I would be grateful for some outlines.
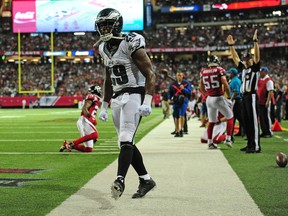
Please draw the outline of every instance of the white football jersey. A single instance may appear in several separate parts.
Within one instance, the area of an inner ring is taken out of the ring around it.
[[[108,51],[106,47],[106,43],[101,43],[99,46],[99,52],[101,56],[104,60],[104,65],[109,68],[110,75],[114,92],[117,92],[127,87],[134,87],[145,86],[145,78],[140,71],[133,61],[131,56],[133,52],[141,48],[145,48],[145,40],[143,36],[139,34],[133,32],[126,35],[119,45],[118,49],[113,55]]]

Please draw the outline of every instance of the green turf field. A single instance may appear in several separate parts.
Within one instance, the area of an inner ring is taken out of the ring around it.
[[[283,152],[288,156],[288,134],[287,130],[288,126],[288,121],[282,121],[281,124],[283,131],[281,132],[274,132],[273,138],[261,138],[260,141],[263,152],[259,154],[249,154],[239,151],[239,149],[246,146],[246,140],[238,136],[231,152],[224,149],[222,151],[232,167],[244,184],[246,189],[260,208],[264,215],[275,216],[283,216],[288,215],[288,201],[287,196],[288,186],[287,182],[288,178],[288,165],[284,168],[278,167],[275,161],[276,155],[279,152]]]
[[[99,139],[92,153],[82,153],[74,151],[70,153],[59,153],[58,151],[64,139],[72,140],[79,137],[76,124],[80,111],[76,109],[0,109],[0,186],[0,215],[36,215],[34,216],[45,215],[71,195],[77,191],[94,176],[117,158],[118,152],[116,136],[111,117],[107,123],[98,122]],[[228,151],[223,148],[223,153],[263,213],[270,216],[288,216],[287,191],[288,168],[278,168],[275,162],[275,154],[280,151],[288,154],[288,132],[275,132],[273,138],[261,139],[263,154],[246,154],[238,150],[245,145],[246,141],[238,136],[232,149]],[[140,139],[148,132],[162,121],[162,110],[155,108],[151,116],[144,118],[140,126],[136,140]],[[281,121],[282,128],[288,128],[288,121]],[[27,169],[32,169],[33,173],[29,173]],[[217,184],[226,184],[224,180]],[[109,185],[102,185],[98,187],[109,187]]]
[[[117,145],[116,133],[112,123],[111,115],[107,123],[98,121],[99,139],[92,153],[84,153],[74,151],[70,153],[65,152],[63,153],[58,152],[59,148],[62,144],[64,139],[72,140],[78,138],[79,134],[76,126],[76,122],[81,111],[77,109],[0,109],[0,186],[0,215],[33,215],[37,216],[41,215],[45,215],[71,195],[77,191],[94,176],[117,158],[119,151]],[[161,109],[156,109],[149,118],[143,118],[136,137],[136,141],[141,139],[145,134],[162,121],[162,115],[159,115]],[[16,173],[16,171],[20,172],[20,170],[15,170],[11,173],[7,173],[11,169],[29,169],[34,169],[33,173]],[[34,179],[35,181],[23,182]],[[108,187],[106,184],[100,187]],[[15,185],[20,182],[19,186]]]

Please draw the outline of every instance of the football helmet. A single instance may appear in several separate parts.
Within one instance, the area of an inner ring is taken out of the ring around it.
[[[99,33],[100,37],[100,39],[96,44],[102,41],[104,42],[108,41],[113,38],[118,39],[123,39],[123,37],[121,37],[121,33],[123,25],[123,19],[121,14],[116,10],[112,8],[105,8],[99,12],[96,18],[95,25],[95,30]]]
[[[209,67],[216,66],[220,66],[220,62],[219,58],[215,55],[211,55],[213,56],[208,56],[207,61],[208,68]]]
[[[102,96],[102,90],[100,86],[96,85],[93,85],[89,87],[88,92],[92,94],[96,95],[100,97]]]

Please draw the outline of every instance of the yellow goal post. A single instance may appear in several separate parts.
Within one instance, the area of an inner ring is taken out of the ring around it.
[[[47,94],[48,93],[53,93],[55,92],[54,79],[54,55],[51,55],[51,81],[50,79],[51,89],[49,90],[22,90],[22,75],[21,56],[21,34],[19,30],[18,32],[18,92],[19,94],[23,94],[36,93],[38,97],[39,97],[41,93]],[[50,34],[50,43],[51,51],[53,54],[54,50],[54,34],[52,31]]]

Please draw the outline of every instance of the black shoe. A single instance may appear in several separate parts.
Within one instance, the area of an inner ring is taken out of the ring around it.
[[[242,136],[241,133],[238,133],[233,136]]]
[[[180,137],[180,133],[178,132],[176,132],[174,136],[175,137]]]
[[[268,135],[261,134],[260,137],[263,138],[271,138],[273,136],[271,135],[270,135],[266,134]]]
[[[255,153],[255,149],[251,148],[247,148],[245,152],[248,153]]]
[[[175,135],[176,133],[176,131],[174,131],[170,133],[172,134],[170,135]]]
[[[183,133],[187,135],[188,133],[188,131],[184,131]]]
[[[257,150],[256,150],[253,148],[247,148],[246,151],[246,153],[261,153],[261,149]]]
[[[183,133],[182,129],[179,133],[179,136],[182,137],[183,137]]]
[[[132,196],[133,199],[137,198],[141,198],[145,196],[149,191],[153,189],[156,185],[155,181],[151,178],[149,179],[151,180],[146,180],[139,178],[139,184],[137,192]]]
[[[255,150],[255,153],[261,153],[261,149],[257,150]]]
[[[246,151],[248,147],[247,146],[245,147],[240,149],[240,151]]]
[[[125,178],[117,178],[112,184],[111,188],[111,192],[112,198],[114,198],[116,200],[120,198],[123,193],[125,188],[124,179]]]

